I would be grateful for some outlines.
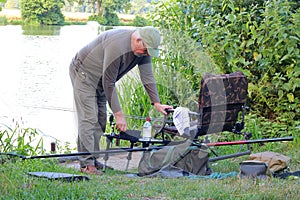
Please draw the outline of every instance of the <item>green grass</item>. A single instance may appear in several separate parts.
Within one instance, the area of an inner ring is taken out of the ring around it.
[[[137,169],[128,172],[113,170],[107,170],[104,176],[90,176],[91,181],[65,182],[57,180],[51,181],[47,179],[31,177],[26,174],[29,172],[39,171],[52,172],[59,172],[80,174],[81,173],[73,169],[58,165],[56,159],[47,159],[25,160],[17,159],[8,161],[0,165],[0,180],[1,188],[0,199],[252,199],[297,199],[300,194],[299,189],[300,183],[300,179],[279,179],[275,178],[259,179],[240,179],[238,176],[224,179],[206,179],[176,178],[172,179],[164,178],[152,178],[128,177],[126,173],[136,173]],[[292,158],[290,165],[291,171],[299,170],[299,160],[300,150],[298,140],[291,142],[265,144],[264,146],[254,145],[253,153],[269,150],[273,148],[276,152],[280,152]],[[227,173],[234,171],[239,172],[239,163],[247,159],[247,155],[239,158],[229,159],[210,164],[214,172]]]
[[[0,182],[1,188],[0,199],[112,199],[210,199],[287,199],[298,199],[299,195],[300,179],[292,178],[284,180],[275,178],[259,179],[240,179],[238,176],[224,179],[201,179],[179,178],[170,179],[166,178],[134,178],[126,176],[127,172],[114,170],[114,171],[109,170],[102,176],[92,176],[90,181],[73,182],[51,181],[47,179],[29,177],[26,173],[35,171],[54,172],[60,172],[80,174],[77,170],[64,167],[59,165],[55,159],[44,159],[26,160],[16,159],[7,161],[1,164],[0,159]],[[268,151],[277,152],[292,158],[289,165],[290,171],[296,171],[300,170],[300,146],[299,123],[295,121],[295,126],[290,127],[286,130],[286,134],[294,136],[294,141],[259,144],[253,144],[253,153]],[[38,138],[34,129],[22,129],[18,126],[11,128],[7,127],[7,132],[0,130],[0,150],[8,152],[13,151],[17,153],[40,154],[38,151],[32,152],[31,149],[42,149],[23,138],[32,136],[36,139]],[[268,131],[273,131],[269,136],[273,137],[281,130],[281,126],[279,127],[272,125],[253,115],[246,116],[246,131],[253,132],[253,139],[263,138]],[[212,171],[222,173],[239,172],[240,162],[247,160],[247,156],[219,161],[211,164]],[[225,147],[217,147],[222,154],[234,153],[239,146],[229,146]],[[241,139],[235,136],[228,136],[221,134],[216,137],[210,137],[220,142],[228,138],[230,141]],[[17,138],[16,143],[12,143],[15,135]],[[137,173],[137,169],[133,169],[130,173]],[[100,146],[105,147],[104,142]],[[67,150],[62,147],[61,151]],[[5,144],[12,144],[6,147]]]

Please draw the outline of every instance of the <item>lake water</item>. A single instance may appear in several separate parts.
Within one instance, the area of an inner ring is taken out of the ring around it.
[[[86,25],[75,25],[59,27],[40,27],[4,26],[0,26],[0,96],[0,123],[10,126],[14,124],[13,120],[19,122],[24,127],[30,127],[39,129],[43,136],[46,150],[50,146],[50,142],[56,139],[62,142],[70,142],[71,147],[75,147],[77,137],[74,116],[72,88],[69,76],[69,64],[72,58],[78,50],[96,37],[99,33],[99,26],[95,23],[90,23]]]

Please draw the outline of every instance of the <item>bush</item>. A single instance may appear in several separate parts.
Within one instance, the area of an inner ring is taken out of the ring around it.
[[[64,5],[64,1],[62,0],[49,0],[45,1],[41,0],[21,0],[21,15],[23,20],[27,23],[36,23],[46,25],[63,25],[64,21],[64,17],[61,11],[62,6]]]
[[[138,15],[137,14],[133,20],[133,26],[140,27],[146,26],[149,25],[149,21],[141,16]]]
[[[96,21],[97,22],[101,25],[106,25],[107,24],[107,20],[103,17],[99,15],[92,15],[88,17],[88,21]]]
[[[100,25],[117,26],[121,23],[120,22],[117,14],[116,13],[112,13],[106,12],[103,18],[99,13],[99,15],[95,15],[89,16],[88,20],[91,21],[97,21]]]
[[[113,26],[118,26],[120,23],[119,19],[117,14],[113,12],[105,12],[105,18],[107,21],[108,22],[104,25]]]
[[[155,25],[173,32],[178,32],[189,35],[189,37],[198,43],[212,59],[212,61],[222,73],[229,73],[238,70],[242,71],[249,77],[249,94],[253,112],[272,120],[281,121],[291,125],[295,120],[300,120],[300,107],[298,106],[300,102],[300,74],[299,57],[300,53],[299,49],[300,33],[299,21],[300,17],[299,6],[295,1],[280,0],[268,1],[247,1],[219,0],[211,2],[210,0],[198,1],[190,1],[170,0],[168,1],[161,1],[156,4],[156,10],[151,16],[154,20]],[[174,64],[178,58],[173,54]],[[185,61],[188,63],[192,56]],[[190,66],[192,68],[198,65]]]

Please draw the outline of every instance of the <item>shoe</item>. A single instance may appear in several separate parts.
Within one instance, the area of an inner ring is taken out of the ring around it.
[[[89,165],[85,167],[81,167],[80,170],[83,174],[84,173],[94,175],[101,175],[105,174],[101,171],[97,170],[97,169],[96,167],[92,165]]]
[[[96,160],[95,161],[95,167],[99,170],[103,170],[104,168],[104,164]],[[105,165],[105,169],[108,169],[113,170],[115,169],[109,166]]]

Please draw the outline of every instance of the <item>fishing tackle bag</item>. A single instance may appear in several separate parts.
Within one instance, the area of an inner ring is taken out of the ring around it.
[[[177,145],[171,145],[163,147],[162,149],[142,152],[143,154],[138,167],[138,176],[155,176],[159,175],[165,177],[176,177],[194,175],[206,175],[208,170],[208,163],[209,155],[207,146],[203,145],[201,147],[195,146],[191,146],[189,142],[185,142]]]

